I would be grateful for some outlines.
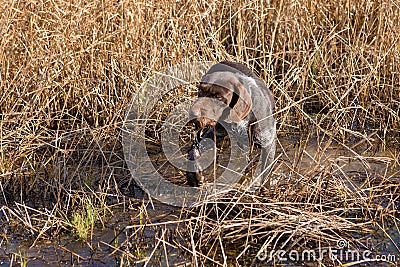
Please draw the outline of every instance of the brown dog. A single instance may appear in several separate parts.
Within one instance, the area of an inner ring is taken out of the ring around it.
[[[275,153],[275,146],[276,130],[274,114],[275,107],[273,97],[270,91],[262,80],[255,75],[252,71],[242,64],[233,62],[224,61],[212,66],[207,73],[203,76],[198,89],[198,98],[191,107],[189,114],[190,118],[195,120],[196,125],[201,131],[205,128],[215,129],[216,136],[220,138],[226,135],[226,131],[222,131],[222,124],[229,125],[232,131],[239,136],[245,136],[252,143],[261,147],[261,162],[255,180],[251,182],[251,189],[259,188],[264,182],[273,161]],[[201,184],[201,173],[194,173],[188,172],[187,175],[188,184],[194,186]],[[195,155],[199,156],[200,152],[198,145],[199,140],[197,138],[188,155],[189,160],[196,160]],[[212,138],[214,131],[206,131],[206,134],[199,138]],[[269,186],[269,182],[265,185]]]

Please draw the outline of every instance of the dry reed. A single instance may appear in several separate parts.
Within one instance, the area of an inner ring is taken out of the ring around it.
[[[296,248],[325,247],[343,237],[356,246],[363,244],[352,232],[362,236],[379,226],[385,229],[390,223],[399,223],[400,95],[400,5],[395,1],[358,0],[354,1],[311,0],[283,1],[91,1],[16,1],[0,0],[0,179],[3,220],[14,218],[38,237],[50,236],[51,229],[69,229],[71,216],[78,206],[91,200],[101,210],[108,210],[105,198],[132,194],[133,183],[123,159],[120,129],[129,103],[142,82],[152,73],[183,62],[232,60],[243,62],[260,75],[272,89],[277,104],[278,138],[295,137],[296,148],[281,141],[279,157],[272,175],[281,178],[281,186],[273,191],[254,195],[239,190],[231,192],[229,199],[225,197],[184,213],[195,214],[189,219],[177,220],[176,225],[185,224],[185,233],[178,231],[186,240],[174,245],[187,253],[196,264],[206,260],[211,263],[225,265],[229,262],[246,265],[265,244],[278,248]],[[171,244],[163,229],[156,245],[161,248]],[[125,251],[124,260],[140,262],[140,255]],[[381,173],[371,167],[377,161],[386,166]],[[234,244],[237,254],[230,256],[228,243]],[[50,202],[55,207],[50,213],[42,211]],[[332,147],[344,153],[329,152]],[[314,144],[313,153],[306,150]],[[349,162],[357,162],[356,168]]]

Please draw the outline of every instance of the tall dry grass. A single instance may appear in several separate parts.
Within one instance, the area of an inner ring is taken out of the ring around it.
[[[0,151],[1,204],[11,205],[13,201],[43,205],[49,200],[63,207],[65,199],[74,200],[73,189],[88,192],[95,190],[108,194],[130,193],[132,182],[124,163],[121,146],[120,127],[130,101],[142,82],[155,71],[184,62],[208,60],[230,60],[243,62],[260,75],[272,89],[276,99],[279,136],[305,135],[305,139],[315,135],[321,151],[332,144],[355,149],[355,144],[364,144],[363,150],[387,149],[395,166],[399,164],[400,96],[400,5],[395,1],[360,0],[356,1],[309,0],[277,1],[125,1],[14,1],[0,0]],[[324,186],[335,184],[344,190],[340,197],[353,203],[359,191],[348,191],[342,183],[329,181],[329,172],[321,174],[318,168],[323,158],[313,155],[317,164],[313,173],[298,169],[297,162],[281,168],[289,171],[288,175],[299,176],[304,187],[294,192],[301,195],[279,193],[273,197],[274,201],[291,201],[295,203],[314,203],[330,200],[329,191],[321,191]],[[385,177],[378,184],[380,189],[365,199],[361,206],[372,201],[372,196],[388,197],[392,207],[398,205],[398,184]],[[257,216],[279,220],[262,209],[257,211]],[[295,230],[296,215],[286,226],[285,231]],[[244,206],[244,214],[252,213],[254,207]],[[345,230],[346,224],[338,219],[338,229]],[[212,236],[216,228],[212,228],[203,237]],[[322,214],[317,223],[323,223],[327,212]],[[279,211],[290,213],[285,207],[277,207]],[[298,157],[304,157],[300,144]],[[376,184],[371,183],[368,188],[375,188]],[[70,214],[68,206],[63,213]],[[247,236],[238,230],[240,237]],[[304,208],[299,211],[313,212]]]
[[[19,179],[31,179],[39,172],[70,161],[82,166],[92,161],[110,161],[105,152],[111,152],[118,139],[116,134],[129,101],[139,86],[153,70],[159,70],[178,63],[203,60],[235,60],[244,62],[257,71],[272,87],[276,98],[281,133],[301,131],[313,126],[317,132],[336,138],[364,137],[378,129],[380,139],[387,140],[387,134],[398,134],[399,126],[400,94],[399,61],[400,41],[399,7],[391,1],[205,1],[193,3],[189,1],[94,1],[90,2],[72,1],[1,1],[0,87],[1,133],[1,169],[4,187],[13,188]],[[80,177],[73,178],[68,172],[68,182],[76,182]],[[46,180],[51,184],[54,177],[50,172]],[[14,192],[28,190],[24,186]]]

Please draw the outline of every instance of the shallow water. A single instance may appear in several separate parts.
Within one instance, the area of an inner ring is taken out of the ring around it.
[[[94,230],[92,240],[88,243],[78,240],[72,235],[65,233],[48,240],[40,239],[36,241],[23,227],[1,225],[6,231],[1,239],[0,248],[0,266],[18,265],[26,261],[29,266],[59,266],[63,265],[92,266],[143,266],[151,254],[149,266],[167,266],[167,261],[170,266],[191,266],[191,259],[182,255],[182,251],[170,246],[162,247],[153,252],[153,248],[157,242],[156,236],[167,233],[170,227],[173,233],[174,224],[162,228],[166,231],[161,233],[153,227],[144,227],[139,236],[133,232],[143,223],[138,219],[138,210],[142,204],[142,199],[146,199],[148,217],[147,223],[160,223],[178,220],[180,212],[178,208],[165,205],[156,201],[149,202],[144,193],[140,193],[130,200],[130,208],[123,208],[119,206],[113,209],[113,216],[109,217],[104,226],[98,225]],[[354,148],[352,152],[340,145],[330,144],[328,149],[321,151],[321,147],[316,140],[310,140],[304,148],[301,140],[293,138],[281,138],[277,153],[281,167],[274,174],[285,180],[291,166],[299,166],[304,169],[323,168],[334,165],[332,171],[343,174],[344,179],[352,178],[346,182],[355,187],[363,187],[365,179],[377,176],[387,176],[400,184],[400,168],[390,155],[390,150],[385,152],[376,151],[360,146]],[[400,234],[398,225],[392,224],[384,231],[378,227],[375,232],[362,238],[374,248],[376,253],[382,255],[395,255],[396,261],[400,263]],[[130,259],[129,264],[126,258],[121,257],[122,252],[114,249],[114,247],[124,248],[137,258],[137,261]],[[396,200],[395,207],[388,207],[399,211],[400,200]],[[379,204],[385,207],[384,201],[376,200]],[[4,221],[4,215],[0,213],[0,221]],[[235,251],[227,251],[228,254],[236,255]],[[359,158],[355,152],[364,157]],[[134,224],[138,227],[130,227]]]
[[[132,229],[127,229],[124,227],[135,225],[139,225],[137,210],[124,209],[119,207],[113,210],[114,214],[104,226],[99,225],[94,229],[92,238],[88,243],[84,242],[71,235],[65,234],[61,234],[51,239],[47,240],[42,239],[35,242],[35,238],[27,238],[21,233],[12,235],[7,242],[3,239],[0,248],[0,266],[20,265],[24,261],[28,262],[28,266],[113,266],[143,266],[146,261],[147,256],[153,252],[154,242],[154,238],[157,234],[152,227],[144,227],[139,237],[133,233]],[[179,214],[176,209],[161,203],[155,202],[155,209],[148,208],[148,219],[145,224],[160,223],[170,221],[176,221]],[[168,248],[168,258],[169,264],[183,266],[189,261],[179,256],[178,252]],[[125,259],[121,257],[121,251],[115,250],[114,247],[127,248],[131,249],[131,253],[139,258],[136,263],[132,258],[129,262]],[[165,265],[165,259],[158,256],[156,252],[154,258],[149,260],[149,266],[163,266]],[[164,262],[164,264],[159,265],[160,262]],[[133,245],[137,243],[137,248]]]

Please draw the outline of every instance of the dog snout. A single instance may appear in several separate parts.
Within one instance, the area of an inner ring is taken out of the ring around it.
[[[189,110],[189,117],[191,120],[199,118],[201,115],[201,111],[197,109],[193,109],[193,108]]]
[[[196,128],[202,128],[203,125],[202,120],[202,113],[200,109],[195,109],[191,108],[189,111],[189,119],[195,123]]]
[[[194,122],[197,129],[200,129],[209,126],[215,126],[216,122],[216,121],[204,115],[205,113],[201,110],[195,110],[189,112],[190,120]]]

